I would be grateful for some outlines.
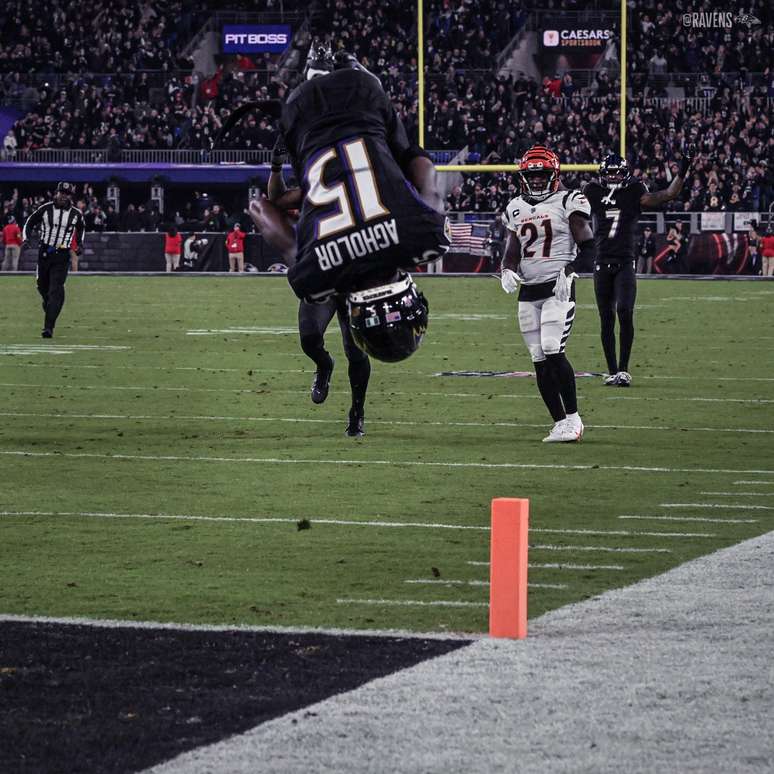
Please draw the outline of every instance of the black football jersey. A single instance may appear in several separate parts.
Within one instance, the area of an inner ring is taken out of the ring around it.
[[[616,263],[635,260],[635,242],[638,219],[641,212],[640,198],[647,192],[646,186],[638,180],[631,180],[622,186],[610,185],[594,182],[587,184],[583,190],[591,205],[594,236],[598,256],[596,261]]]
[[[304,82],[291,93],[283,108],[280,126],[304,196],[297,231],[297,261],[287,276],[296,295],[314,302],[362,284],[363,276],[383,275],[387,281],[398,267],[406,269],[438,259],[447,249],[450,242],[444,216],[425,204],[403,174],[412,158],[425,153],[408,141],[405,129],[377,79],[367,72],[345,69]]]

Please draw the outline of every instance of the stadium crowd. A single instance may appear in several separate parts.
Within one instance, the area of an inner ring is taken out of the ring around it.
[[[647,82],[648,96],[629,100],[629,160],[656,188],[668,183],[687,144],[696,141],[701,152],[693,182],[672,209],[764,209],[774,198],[767,164],[772,146],[766,87],[739,80],[739,72],[763,60],[763,50],[772,43],[771,27],[759,25],[698,29],[681,23],[681,13],[695,10],[696,3],[678,0],[668,9],[646,1],[632,29],[631,59],[634,75]],[[513,163],[535,141],[549,144],[564,162],[595,163],[618,146],[618,81],[603,68],[595,72],[588,86],[578,87],[569,71],[542,80],[496,71],[497,56],[526,22],[531,5],[500,0],[429,0],[426,11],[426,148],[453,152],[465,148],[468,162]],[[28,151],[40,148],[103,149],[107,160],[118,159],[121,149],[207,148],[232,109],[245,101],[282,99],[295,81],[279,68],[278,57],[226,62],[208,79],[178,71],[91,75],[104,67],[95,59],[61,64],[75,72],[55,84],[36,85],[20,67],[36,67],[7,46],[0,51],[0,69],[12,70],[0,77],[0,96],[24,92],[37,106],[16,123],[3,142],[8,157],[23,158]],[[381,79],[411,137],[417,135],[416,34],[414,7],[407,3],[386,9],[375,0],[318,0],[310,6],[310,27],[302,27],[292,45],[303,50],[313,34],[351,51]],[[149,38],[156,42],[154,66],[170,68],[175,62],[175,47],[191,29],[170,30],[169,18],[178,13],[193,21],[196,11],[190,0],[150,0],[142,6],[120,0],[105,27],[89,33],[90,22],[77,30],[69,3],[55,3],[53,13],[60,21],[57,34],[39,24],[41,0],[15,1],[3,24],[18,26],[19,46],[76,52],[90,33],[125,71],[143,64]],[[463,185],[448,198],[453,210],[496,211],[514,194],[511,176],[466,176]],[[693,80],[703,104],[683,99],[665,99],[664,84],[649,65],[666,28],[670,29],[669,46],[678,50],[662,71],[708,72],[704,81]],[[234,148],[271,149],[276,137],[276,118],[256,111],[229,138]],[[752,13],[762,12],[762,0],[753,0]]]

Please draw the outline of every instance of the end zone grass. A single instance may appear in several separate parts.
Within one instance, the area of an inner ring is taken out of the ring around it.
[[[431,304],[431,328],[420,352],[402,365],[374,364],[363,440],[344,437],[349,400],[346,364],[335,322],[326,340],[337,361],[329,400],[317,408],[308,400],[313,367],[299,350],[295,330],[297,304],[283,278],[94,277],[73,275],[67,283],[68,299],[53,341],[40,340],[39,304],[32,277],[1,277],[0,423],[0,612],[174,621],[360,628],[483,631],[485,627],[489,502],[495,495],[531,498],[530,615],[664,571],[680,562],[771,529],[774,524],[774,466],[771,462],[774,368],[770,361],[772,283],[640,281],[631,390],[605,388],[598,378],[579,378],[580,407],[587,429],[582,445],[541,445],[550,423],[532,379],[438,376],[439,372],[531,370],[514,318],[514,303],[493,279],[421,279]],[[578,371],[604,371],[591,283],[583,279],[578,286],[579,310],[567,353]]]

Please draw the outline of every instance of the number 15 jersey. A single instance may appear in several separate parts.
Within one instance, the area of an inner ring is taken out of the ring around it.
[[[514,198],[507,206],[502,218],[504,224],[520,240],[522,256],[519,271],[525,285],[537,285],[554,281],[565,265],[575,259],[577,251],[576,244],[570,229],[570,215],[576,211],[589,218],[591,211],[589,202],[581,192],[576,190],[558,190],[542,201],[532,203],[521,197]]]

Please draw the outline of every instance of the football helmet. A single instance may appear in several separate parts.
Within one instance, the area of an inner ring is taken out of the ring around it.
[[[304,73],[304,80],[309,80],[315,77],[330,74],[335,68],[336,64],[332,50],[329,43],[324,43],[316,39],[313,41],[308,53]]]
[[[526,151],[520,161],[517,176],[521,189],[522,194],[527,200],[542,201],[559,189],[560,162],[557,155],[544,146],[537,144]]]
[[[347,307],[350,330],[357,346],[370,356],[385,362],[396,362],[406,359],[418,349],[427,330],[429,310],[427,301],[408,274],[401,272],[396,280],[386,285],[350,292],[347,297]]]
[[[621,185],[626,182],[631,175],[628,163],[626,159],[616,154],[611,153],[607,155],[600,165],[599,170],[600,176],[605,183],[613,185]]]

